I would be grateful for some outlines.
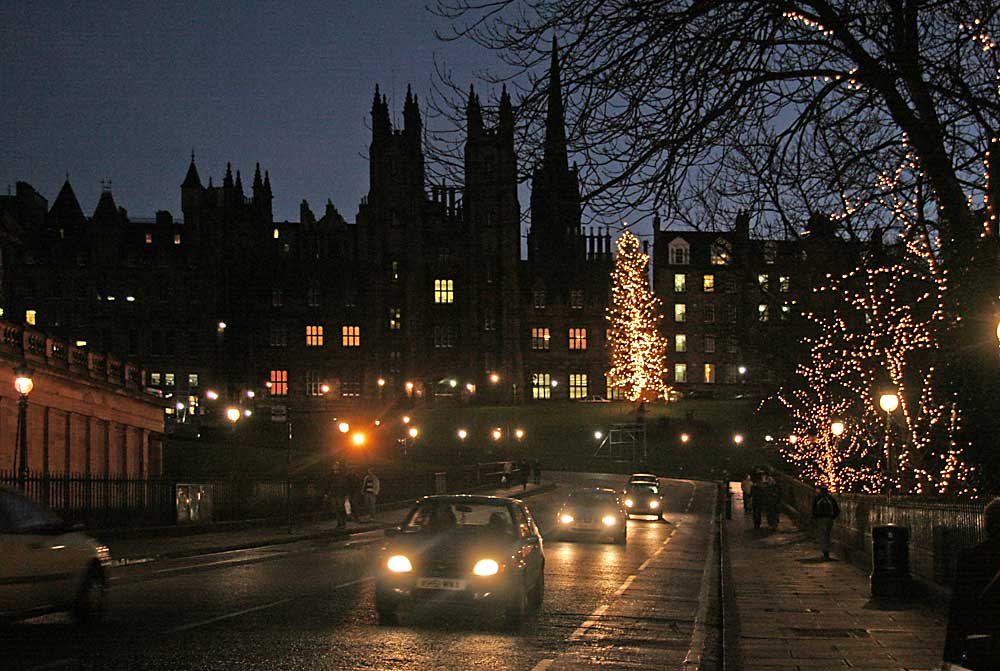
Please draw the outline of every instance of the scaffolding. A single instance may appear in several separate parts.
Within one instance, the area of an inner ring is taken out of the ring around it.
[[[639,463],[647,463],[647,449],[645,421],[641,422],[613,424],[608,433],[603,439],[594,454],[594,458],[605,458],[613,461]]]

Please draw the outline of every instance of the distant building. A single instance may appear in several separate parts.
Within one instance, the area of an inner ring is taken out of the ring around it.
[[[148,383],[175,401],[174,421],[182,425],[231,403],[262,411],[283,405],[291,412],[359,413],[374,406],[442,399],[537,400],[606,394],[605,308],[608,300],[612,245],[608,233],[584,233],[576,171],[568,162],[558,65],[554,45],[544,157],[534,173],[527,260],[521,258],[521,223],[511,99],[504,89],[493,126],[486,124],[477,93],[469,90],[463,190],[446,184],[427,186],[421,142],[422,122],[417,97],[407,90],[401,128],[393,128],[387,101],[376,87],[371,113],[370,189],[351,224],[328,202],[319,218],[303,200],[298,221],[273,221],[271,177],[257,165],[248,194],[240,172],[228,164],[221,184],[203,183],[193,156],[181,186],[181,219],[161,210],[154,219],[130,218],[105,185],[94,213],[85,215],[67,178],[51,207],[30,185],[18,182],[16,194],[0,198],[1,301],[6,315],[73,338],[74,346],[118,352],[149,370]]]

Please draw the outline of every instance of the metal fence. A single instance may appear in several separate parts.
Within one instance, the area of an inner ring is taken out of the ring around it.
[[[872,528],[890,524],[906,527],[909,531],[909,552],[911,572],[917,577],[943,585],[950,585],[953,581],[958,554],[963,550],[985,540],[982,512],[986,502],[971,502],[913,497],[893,497],[852,494],[837,494],[837,498],[841,511],[833,530],[833,539],[853,557],[870,567],[872,554]],[[815,490],[809,485],[787,476],[781,476],[783,495],[782,500],[796,511],[801,526],[811,526],[811,505]]]
[[[70,523],[82,523],[92,528],[117,528],[172,525],[177,523],[181,492],[177,485],[190,484],[205,485],[211,492],[213,521],[233,521],[284,516],[289,507],[294,515],[322,514],[328,511],[328,481],[324,479],[300,479],[296,480],[237,478],[199,480],[147,479],[79,474],[54,475],[33,473],[21,480],[15,471],[0,471],[0,484],[22,490],[33,500],[51,509]],[[381,477],[380,504],[399,504],[438,492],[443,488],[450,492],[475,490],[480,487],[497,487],[503,472],[502,461],[452,467],[442,471],[418,471],[411,474]]]

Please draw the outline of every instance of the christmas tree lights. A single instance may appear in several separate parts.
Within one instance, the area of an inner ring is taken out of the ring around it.
[[[611,365],[608,375],[609,384],[620,389],[626,398],[631,401],[666,398],[670,388],[664,379],[667,342],[658,328],[662,317],[660,301],[649,288],[648,273],[649,256],[641,251],[639,239],[627,231],[617,240],[617,255],[611,277],[612,281],[611,303],[607,311]]]

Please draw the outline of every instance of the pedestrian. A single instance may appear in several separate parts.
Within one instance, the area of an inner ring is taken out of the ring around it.
[[[840,507],[825,485],[820,485],[817,494],[813,500],[811,511],[812,517],[818,529],[821,550],[824,560],[830,560],[831,535],[834,521],[840,514]]]
[[[767,499],[766,513],[768,526],[773,530],[777,529],[780,519],[780,510],[781,492],[779,484],[772,473],[766,474],[765,487],[767,491],[766,501]]]
[[[763,510],[766,506],[766,491],[763,485],[763,477],[761,471],[754,471],[752,481],[751,495],[752,513],[753,524],[755,529],[761,528]]]
[[[506,460],[503,464],[503,471],[501,479],[501,487],[505,489],[509,487],[511,483],[512,467],[512,462]]]
[[[347,506],[348,516],[357,521],[361,514],[362,484],[362,479],[356,467],[351,466],[347,474],[348,498],[349,505]]]
[[[367,511],[372,521],[375,520],[377,501],[377,497],[380,492],[380,481],[374,471],[373,467],[368,467],[367,471],[362,483],[362,489]]]
[[[333,465],[330,475],[328,484],[327,493],[328,504],[333,514],[336,521],[336,528],[340,529],[345,527],[347,518],[346,502],[349,492],[346,475],[343,471],[341,463],[337,460]]]
[[[743,500],[743,506],[744,512],[750,512],[751,508],[753,483],[750,473],[746,473],[741,482],[741,488]]]
[[[957,564],[955,581],[949,613],[943,660],[976,671],[1000,669],[1000,498],[995,498],[984,509],[983,518],[986,541],[960,554]]]
[[[519,476],[522,487],[522,492],[526,492],[530,474],[530,465],[526,459],[522,459],[519,465]]]
[[[541,467],[539,459],[535,459],[533,463],[533,471],[534,481],[536,485],[541,485]]]

